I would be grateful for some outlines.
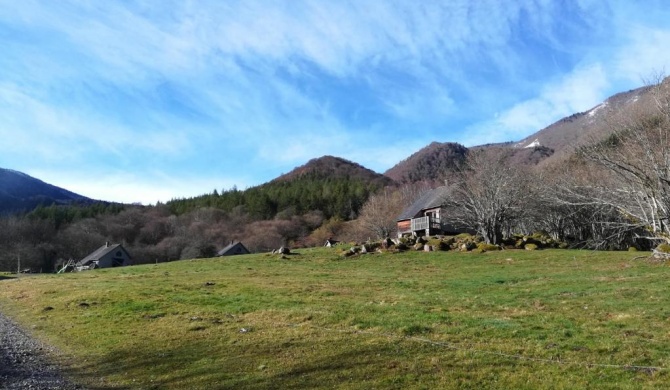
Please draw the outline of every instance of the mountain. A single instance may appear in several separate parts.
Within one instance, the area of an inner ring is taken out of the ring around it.
[[[454,171],[464,160],[469,149],[457,143],[444,143],[432,142],[432,143],[416,152],[407,158],[385,172],[384,175],[399,183],[412,183],[422,181],[436,182],[444,180],[446,173]]]
[[[545,147],[553,150],[555,154],[551,160],[571,154],[574,149],[587,143],[596,141],[611,132],[612,118],[618,115],[631,116],[636,112],[653,106],[652,88],[646,86],[613,95],[600,104],[587,111],[573,114],[564,118],[525,138],[512,146],[517,149]]]
[[[291,181],[308,177],[315,178],[345,179],[360,180],[385,185],[391,184],[391,180],[387,177],[362,166],[362,165],[342,158],[331,156],[323,156],[323,157],[312,159],[305,164],[295,168],[287,174],[284,174],[271,181],[271,183]]]
[[[585,112],[576,113],[561,119],[518,142],[508,142],[475,146],[470,148],[454,143],[442,143],[434,142],[413,154],[384,173],[388,177],[399,183],[412,183],[421,181],[438,182],[443,180],[456,170],[470,150],[491,150],[503,148],[511,150],[512,155],[508,161],[515,166],[545,166],[549,164],[561,164],[563,160],[573,154],[578,147],[601,139],[611,133],[611,127],[617,118],[631,118],[643,111],[647,111],[656,106],[651,87],[646,86],[613,95],[598,105]],[[670,83],[670,78],[663,82]]]
[[[8,214],[20,212],[29,211],[40,205],[84,203],[94,202],[88,198],[47,183],[20,172],[8,169],[0,168],[0,214]]]
[[[267,183],[240,191],[236,189],[185,199],[174,199],[166,204],[174,214],[183,214],[201,207],[214,207],[225,211],[244,210],[256,219],[270,219],[292,215],[300,215],[313,211],[320,211],[326,219],[334,217],[344,220],[355,218],[368,196],[383,187],[394,183],[391,179],[353,162],[333,156],[324,156],[312,160]]]

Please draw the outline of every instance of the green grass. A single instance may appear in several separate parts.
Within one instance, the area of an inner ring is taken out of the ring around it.
[[[668,268],[666,264],[634,259],[628,252],[594,252],[561,250],[489,252],[485,253],[413,252],[341,258],[335,249],[307,249],[287,260],[261,254],[92,271],[76,274],[31,276],[0,281],[0,307],[35,333],[63,351],[68,372],[82,383],[97,388],[215,389],[220,388],[397,388],[550,389],[601,388],[632,389],[665,387],[670,379],[670,307],[668,303]]]

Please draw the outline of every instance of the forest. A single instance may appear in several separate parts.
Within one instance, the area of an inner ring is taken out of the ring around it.
[[[162,262],[190,258],[210,257],[232,240],[240,240],[253,252],[274,250],[283,245],[297,246],[316,245],[335,233],[328,230],[355,219],[371,193],[378,191],[389,180],[381,178],[370,179],[333,172],[307,172],[290,180],[278,180],[244,190],[234,188],[186,199],[177,199],[151,206],[143,206],[102,203],[66,206],[58,205],[40,206],[27,214],[0,217],[0,270],[30,269],[36,272],[51,272],[68,259],[80,259],[106,242],[121,243],[131,252],[135,263]]]

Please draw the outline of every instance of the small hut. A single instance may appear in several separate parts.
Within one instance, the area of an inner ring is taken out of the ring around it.
[[[250,252],[241,242],[237,241],[231,241],[231,243],[217,253],[217,256],[228,256],[235,255],[250,254]]]
[[[75,269],[79,271],[98,268],[105,268],[125,266],[131,265],[131,257],[121,244],[115,244],[111,245],[107,241],[105,244],[78,262],[76,264]]]

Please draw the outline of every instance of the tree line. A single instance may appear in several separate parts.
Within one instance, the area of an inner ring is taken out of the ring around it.
[[[17,270],[19,257],[23,267],[36,271],[51,272],[68,259],[81,259],[106,242],[121,243],[131,254],[135,263],[150,263],[213,256],[231,241],[240,239],[251,251],[264,251],[276,249],[283,245],[300,246],[321,244],[321,240],[340,232],[344,222],[355,219],[369,196],[382,187],[382,182],[347,176],[336,177],[307,173],[291,180],[277,181],[245,190],[231,189],[186,199],[177,199],[153,206],[137,206],[108,203],[74,206],[41,206],[26,215],[0,217],[0,271]]]

